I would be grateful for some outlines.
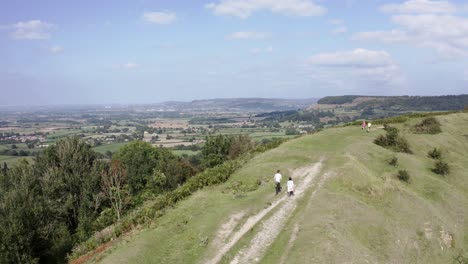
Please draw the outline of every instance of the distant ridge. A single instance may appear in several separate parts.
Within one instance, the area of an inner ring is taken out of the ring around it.
[[[359,110],[370,108],[375,109],[380,109],[390,111],[434,111],[457,110],[461,110],[468,106],[468,94],[463,94],[461,95],[427,96],[371,96],[353,95],[333,96],[329,96],[322,98],[317,101],[317,105],[341,105],[352,109]]]
[[[294,110],[306,108],[317,102],[318,98],[298,99],[265,98],[217,98],[215,99],[200,99],[189,102],[181,102],[173,101],[156,104],[153,106],[158,107],[162,110],[191,111],[197,112],[204,111],[217,112],[221,111],[238,112],[260,112],[279,111]]]

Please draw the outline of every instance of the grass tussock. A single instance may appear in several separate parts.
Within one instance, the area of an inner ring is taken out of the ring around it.
[[[432,158],[433,159],[437,160],[441,159],[442,155],[442,151],[440,149],[436,148],[434,148],[434,149],[428,152],[428,157]]]
[[[397,167],[398,165],[398,158],[395,156],[394,156],[388,160],[388,164],[392,166]]]
[[[449,164],[441,160],[437,160],[435,164],[433,169],[431,170],[435,173],[444,176],[448,174],[449,174],[450,170]]]
[[[410,179],[410,177],[409,173],[405,170],[399,170],[397,176],[397,178],[401,181],[408,183]]]

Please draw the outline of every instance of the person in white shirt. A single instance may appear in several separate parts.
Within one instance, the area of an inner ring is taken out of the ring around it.
[[[291,177],[289,177],[289,179],[287,183],[287,186],[288,196],[294,196],[295,188],[294,182],[293,182]]]
[[[281,192],[281,183],[282,175],[280,174],[280,170],[277,170],[276,174],[274,175],[276,190],[276,195]]]

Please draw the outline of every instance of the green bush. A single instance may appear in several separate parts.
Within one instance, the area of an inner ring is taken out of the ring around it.
[[[285,135],[298,135],[300,134],[299,131],[295,130],[297,129],[291,128],[287,128],[285,132]]]
[[[397,128],[386,125],[385,124],[384,128],[387,132],[387,134],[385,135],[379,135],[374,141],[374,143],[385,148],[391,149],[397,152],[409,153],[410,154],[412,153],[408,141],[399,135],[399,131]]]
[[[99,230],[104,228],[112,224],[116,221],[115,213],[113,209],[114,208],[107,208],[103,210],[94,222],[93,224],[94,230]]]
[[[399,170],[397,175],[398,179],[405,182],[409,182],[410,178],[410,177],[409,173],[405,170]]]
[[[450,170],[448,163],[444,162],[445,161],[438,160],[435,164],[434,168],[431,170],[435,173],[441,175],[445,175],[449,174]]]
[[[433,159],[441,159],[442,155],[442,153],[440,149],[436,148],[434,148],[434,149],[428,152],[428,156]]]
[[[441,128],[441,124],[433,117],[429,117],[424,119],[423,119],[421,123],[415,125],[413,131],[414,129],[414,133],[423,134],[437,134],[442,132]]]
[[[272,140],[263,144],[258,145],[253,151],[255,153],[262,153],[271,149],[273,149],[277,147],[288,140],[289,139],[285,139],[277,138],[276,139],[272,139]]]
[[[397,167],[395,166],[398,166],[398,158],[395,156],[393,156],[388,162],[389,165]]]

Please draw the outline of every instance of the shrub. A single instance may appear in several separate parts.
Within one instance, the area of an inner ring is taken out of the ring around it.
[[[415,125],[414,129],[414,133],[423,134],[437,134],[442,132],[441,129],[441,124],[433,117],[430,117],[423,119],[421,123]]]
[[[434,149],[428,152],[428,156],[433,159],[441,159],[442,155],[442,153],[440,149],[436,148],[434,148]]]
[[[444,162],[445,161],[438,160],[435,164],[434,168],[431,170],[435,173],[441,175],[447,175],[450,171],[450,169],[448,163]]]
[[[292,128],[287,128],[285,132],[285,135],[296,135],[300,134],[296,129]]]
[[[97,230],[103,229],[108,226],[114,223],[116,219],[115,218],[115,213],[113,209],[111,208],[107,208],[103,210],[94,222],[93,225],[94,225],[94,229]]]
[[[388,162],[389,165],[397,167],[395,166],[398,166],[398,158],[395,156],[393,156]]]
[[[399,170],[397,175],[398,179],[405,182],[409,182],[410,177],[409,173],[405,170]]]
[[[399,135],[399,131],[397,128],[386,125],[385,124],[384,128],[387,132],[388,133],[384,136],[385,135],[379,135],[374,141],[374,143],[385,148],[391,149],[397,152],[412,153],[411,149],[410,149],[408,141]]]

